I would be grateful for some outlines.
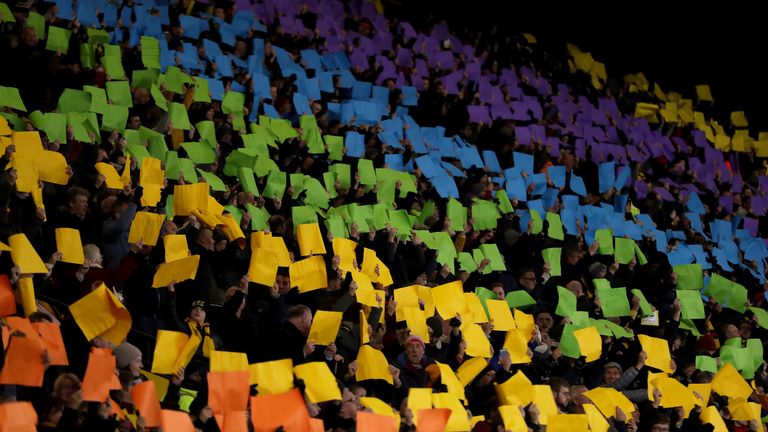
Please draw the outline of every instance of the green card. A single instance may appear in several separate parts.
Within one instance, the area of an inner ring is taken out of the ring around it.
[[[67,125],[67,115],[62,113],[45,113],[45,125],[44,129],[48,137],[49,141],[58,141],[62,143],[67,142],[67,135],[66,131]]]
[[[447,216],[450,220],[450,230],[460,232],[464,231],[467,220],[467,209],[459,202],[455,199],[451,198],[447,204],[446,213],[447,211]]]
[[[417,219],[417,224],[426,224],[427,220],[434,216],[436,207],[435,202],[430,200],[424,203]]]
[[[598,229],[595,233],[595,240],[599,242],[598,249],[598,253],[602,255],[610,255],[614,254],[614,248],[613,243],[614,237],[611,229]]]
[[[25,112],[27,111],[25,106],[20,96],[18,88],[14,87],[8,87],[0,86],[0,106],[13,108],[14,109]]]
[[[285,191],[287,178],[286,173],[278,170],[274,170],[269,173],[266,184],[262,192],[263,197],[272,199],[275,198],[282,199]]]
[[[558,240],[564,240],[564,234],[562,222],[560,217],[558,214],[550,212],[546,212],[546,220],[548,223],[547,237]]]
[[[648,263],[647,259],[645,255],[642,251],[640,247],[637,243],[634,244],[635,252],[635,256],[637,257],[637,261],[639,265],[645,265]]]
[[[103,113],[102,120],[101,130],[110,132],[114,130],[121,132],[125,130],[129,114],[128,108],[122,106],[112,105],[108,105],[107,110]]]
[[[705,356],[696,356],[695,363],[695,367],[699,370],[705,372],[717,373],[718,370],[717,359],[713,357]]]
[[[312,207],[306,206],[293,206],[292,209],[292,218],[294,227],[304,224],[311,224],[318,223],[318,219],[316,211]]]
[[[685,265],[680,265],[674,266],[673,270],[677,275],[677,279],[676,288],[679,290],[693,290],[700,291],[704,286],[703,273],[701,264],[687,264]]]
[[[78,112],[89,112],[91,105],[91,95],[87,92],[80,90],[76,90],[67,88],[63,92],[58,101],[58,111],[63,113]]]
[[[69,112],[71,113],[67,113],[67,120],[68,126],[73,127],[74,139],[86,143],[90,143],[91,139],[88,128],[85,124],[85,116],[81,113]]]
[[[87,70],[91,70],[96,68],[96,47],[91,44],[84,44],[80,43],[80,61],[82,68]]]
[[[631,289],[631,293],[636,296],[640,299],[640,309],[643,317],[652,314],[653,310],[651,304],[648,302],[643,293],[640,289]]]
[[[44,17],[38,13],[30,11],[28,17],[27,25],[35,30],[39,40],[46,40],[45,24],[46,25]]]
[[[83,86],[83,90],[87,92],[91,95],[90,102],[90,107],[89,111],[98,113],[103,114],[112,107],[107,103],[107,95],[104,89],[92,86]]]
[[[596,292],[601,304],[604,317],[615,317],[630,316],[630,307],[626,292],[626,288],[597,289]]]
[[[245,192],[250,192],[253,196],[258,197],[259,193],[256,183],[253,171],[247,167],[240,167],[238,171],[238,177],[240,184]]]
[[[266,209],[254,206],[250,204],[246,204],[246,208],[251,215],[251,229],[254,230],[260,230],[258,231],[269,229],[269,222],[270,215]]]
[[[482,305],[485,310],[486,315],[490,315],[487,308],[487,300],[491,299],[492,300],[498,300],[498,296],[493,291],[483,287],[476,287],[475,292]]]
[[[216,131],[216,127],[213,121],[208,120],[202,121],[195,124],[195,127],[203,140],[207,142],[210,146],[215,148],[217,146]],[[249,147],[247,143],[245,147]]]
[[[572,316],[575,311],[576,313],[577,301],[576,295],[569,290],[563,287],[559,286],[557,287],[558,293],[558,302],[556,310],[556,314],[563,317],[568,317]]]
[[[514,209],[508,195],[505,190],[496,191],[496,199],[498,202],[498,208],[501,213],[506,214],[513,213]]]
[[[397,229],[397,236],[404,239],[406,238],[410,238],[412,228],[410,219],[408,213],[404,210],[394,210],[388,212],[389,220],[392,227]],[[438,254],[442,253],[440,249],[438,249]],[[455,248],[454,250],[454,256],[455,254]],[[445,254],[442,255],[445,257]]]
[[[209,86],[208,80],[204,78],[198,77],[193,77],[195,87],[195,91],[193,99],[194,102],[200,102],[209,103],[211,102]]]
[[[180,169],[179,158],[177,151],[168,151],[165,158],[165,168],[166,178],[172,180],[179,180]]]
[[[258,143],[262,143],[269,147],[278,148],[276,141],[276,137],[266,128],[264,126],[253,123],[250,124],[251,133],[254,137]]]
[[[240,225],[244,214],[244,212],[238,208],[231,205],[226,205],[224,208],[226,212],[227,212],[234,218],[238,225]]]
[[[680,300],[681,306],[682,317],[686,319],[701,319],[705,318],[705,311],[701,296],[699,292],[694,290],[676,290],[678,300]]]
[[[356,204],[351,204],[347,207],[349,215],[348,227],[349,225],[350,229],[352,224],[357,224],[360,232],[366,233],[370,231],[369,221],[373,220],[373,208],[370,206],[360,206]]]
[[[508,305],[512,308],[524,309],[528,307],[537,303],[526,290],[515,290],[517,291],[512,291],[506,294],[505,299]]]
[[[227,191],[228,189],[224,183],[219,177],[212,173],[199,169],[197,171],[205,180],[205,181],[213,191]]]
[[[494,271],[506,271],[506,268],[503,257],[502,257],[496,244],[482,244],[479,248],[482,252],[484,256],[490,260],[489,268]],[[447,235],[448,233],[443,232]]]
[[[531,234],[540,234],[543,229],[543,221],[539,213],[534,209],[529,210],[531,218],[532,223],[532,227]]]
[[[149,69],[154,69],[158,70],[161,69],[160,58],[160,43],[155,37],[142,36],[140,40],[141,46],[141,54],[143,66]]]
[[[768,329],[768,312],[762,308],[756,307],[750,307],[746,308],[753,313],[756,317],[758,321],[757,322],[758,326],[765,329]]]
[[[634,240],[626,238],[620,237],[614,237],[615,245],[615,257],[616,261],[620,264],[627,264],[634,258],[635,254],[635,244]]]
[[[635,333],[625,328],[610,321],[606,320],[598,320],[608,328],[611,332],[615,338],[633,338]]]
[[[139,144],[128,144],[126,150],[131,156],[131,157],[137,161],[138,166],[141,166],[142,162],[145,157],[151,157],[147,149],[143,146]],[[167,178],[171,178],[169,177],[166,175]]]
[[[188,116],[186,108],[182,103],[172,102],[169,107],[170,118],[174,129],[188,130],[191,129],[191,125]]]
[[[244,111],[245,96],[243,93],[232,91],[227,91],[223,98],[222,105],[222,109],[224,114],[228,114],[233,113],[242,115]]]
[[[486,258],[481,249],[477,248],[477,249],[472,250],[472,254],[475,264],[478,268],[484,259]],[[491,266],[487,265],[480,274],[488,274],[492,272]]]
[[[332,234],[336,238],[348,238],[349,234],[347,230],[347,227],[344,221],[339,215],[334,215],[327,218],[325,222],[327,228]]]
[[[119,80],[126,79],[126,75],[122,65],[122,59],[119,57],[109,56],[105,56],[100,59],[104,68],[106,73],[111,80]]]
[[[284,142],[285,140],[297,137],[300,134],[293,127],[289,121],[284,119],[271,119],[268,128],[277,138],[280,143]]]
[[[106,31],[107,30],[91,28],[87,28],[88,40],[88,44],[91,45],[95,44],[108,45],[110,36]]]
[[[323,179],[325,186],[327,192],[330,199],[334,199],[338,197],[338,193],[335,186],[335,176],[333,172],[330,171],[323,173]]]
[[[561,263],[561,254],[562,248],[548,248],[543,250],[542,251],[542,257],[545,263],[550,263],[550,276],[562,276]]]
[[[132,95],[130,89],[129,81],[110,81],[106,83],[107,95],[112,104],[130,108],[133,106],[132,101]]]
[[[167,67],[167,69],[164,75],[163,75],[167,90],[177,94],[183,93],[183,86],[184,82],[183,73],[178,67],[174,66]]]
[[[274,160],[264,155],[262,155],[257,157],[255,162],[253,165],[253,171],[257,177],[262,177],[269,174],[273,171],[280,171],[276,164]],[[245,149],[245,151],[250,151],[254,153],[256,152],[252,149]]]
[[[152,83],[150,89],[151,96],[152,96],[156,105],[164,111],[168,112],[168,105],[167,100],[158,86],[154,83]]]
[[[707,296],[714,296],[720,304],[741,313],[746,312],[747,292],[745,287],[735,282],[729,280],[717,274],[713,274],[710,279],[703,293]]]
[[[186,142],[181,145],[187,153],[190,159],[197,164],[210,164],[216,161],[216,153],[206,142]]]
[[[348,164],[341,163],[337,163],[330,166],[330,171],[334,173],[335,179],[339,182],[340,186],[343,190],[349,190],[351,187],[351,166]]]
[[[0,3],[0,22],[6,22],[15,23],[16,19],[9,7],[8,4],[3,2],[4,3]]]
[[[340,136],[325,135],[323,136],[326,146],[327,144],[329,155],[329,160],[342,161],[344,154],[344,138]]]
[[[144,88],[149,90],[153,83],[157,83],[159,76],[159,70],[134,70],[132,73],[132,77],[131,84],[136,88]]]
[[[357,171],[360,177],[360,184],[364,185],[368,185],[372,186],[377,184],[377,178],[376,173],[374,169],[372,160],[364,159],[359,159],[358,162]]]
[[[574,358],[578,359],[581,355],[579,346],[577,340],[573,334],[574,330],[578,330],[578,327],[571,324],[566,324],[563,329],[560,342],[559,348],[561,353],[565,356],[570,358]]]
[[[318,180],[309,176],[304,182],[304,186],[307,192],[304,202],[317,208],[327,209],[329,205],[329,198],[328,193],[322,183]]]
[[[597,279],[593,279],[593,284],[596,290],[603,289],[608,289],[612,288],[610,281],[604,278],[595,278]]]
[[[180,175],[183,176],[186,183],[199,183],[199,176],[196,171],[194,162],[187,158],[179,158]]]
[[[59,51],[63,54],[67,54],[69,46],[69,41],[72,33],[70,30],[54,26],[50,26],[48,30],[46,50],[51,51]]]
[[[491,201],[477,199],[473,199],[472,210],[472,218],[474,221],[474,230],[486,230],[495,229],[497,226],[497,221],[499,216],[496,204]]]
[[[459,252],[457,258],[460,264],[460,268],[462,271],[473,272],[477,270],[477,266],[474,259],[473,259],[472,255],[466,252]]]
[[[153,137],[148,140],[148,150],[151,156],[162,161],[165,160],[168,149],[167,145],[163,136],[158,137]]]

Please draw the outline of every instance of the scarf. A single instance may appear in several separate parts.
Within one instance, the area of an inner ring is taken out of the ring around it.
[[[187,317],[186,322],[188,325],[190,330],[190,334],[196,336],[202,340],[202,350],[204,356],[210,358],[211,353],[215,350],[214,342],[211,336],[210,327],[209,323],[204,323],[201,325],[199,325],[193,320]]]

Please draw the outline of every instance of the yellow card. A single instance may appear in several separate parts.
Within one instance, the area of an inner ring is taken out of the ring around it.
[[[55,231],[56,242],[58,251],[62,252],[62,257],[61,261],[73,264],[84,265],[84,255],[79,230],[68,228],[57,228]]]
[[[342,313],[330,311],[318,310],[314,315],[309,335],[308,340],[315,342],[317,345],[326,346],[335,341],[342,319]]]

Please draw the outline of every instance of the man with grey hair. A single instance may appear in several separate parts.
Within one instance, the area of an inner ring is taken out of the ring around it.
[[[625,390],[636,378],[644,366],[648,355],[645,351],[641,351],[638,355],[638,359],[636,365],[623,371],[621,365],[615,362],[610,362],[605,365],[602,380],[601,387],[610,387],[622,392],[631,402],[640,402],[647,400],[648,394],[647,389],[629,390]]]

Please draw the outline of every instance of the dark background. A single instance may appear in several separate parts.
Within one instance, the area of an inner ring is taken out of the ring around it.
[[[628,73],[643,72],[650,83],[657,82],[664,92],[675,91],[695,100],[695,84],[709,84],[722,125],[726,125],[731,111],[745,111],[750,124],[750,132],[755,139],[759,131],[768,131],[768,20],[757,5],[744,6],[736,2],[706,3],[691,4],[684,8],[677,2],[650,4],[646,2],[616,2],[589,5],[554,2],[518,2],[477,0],[469,2],[453,3],[430,0],[404,0],[389,4],[393,11],[399,9],[398,16],[417,21],[431,15],[447,20],[451,28],[466,26],[485,32],[496,26],[520,33],[532,33],[541,45],[564,52],[566,42],[575,43],[583,52],[591,52],[594,59],[605,64],[608,76],[621,77]],[[673,3],[677,9],[668,9]]]

